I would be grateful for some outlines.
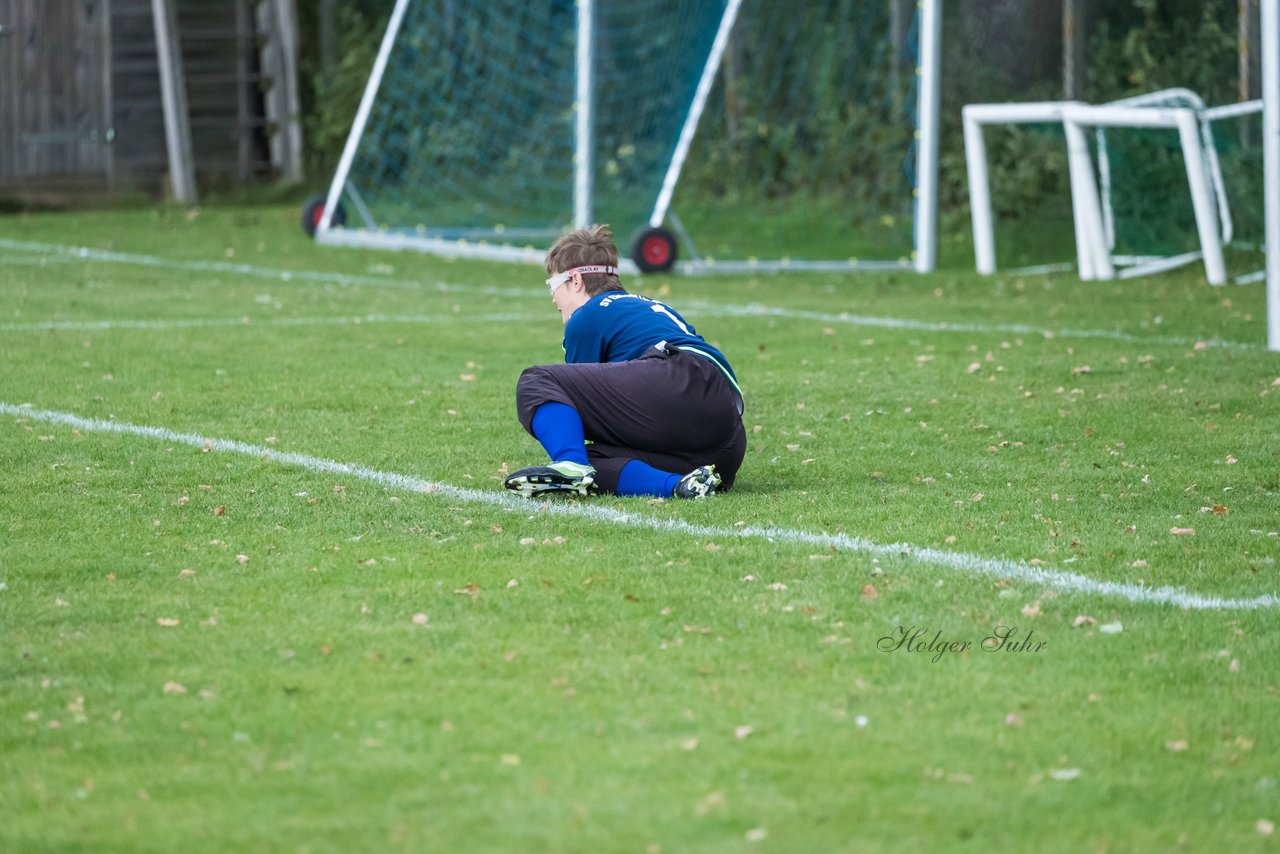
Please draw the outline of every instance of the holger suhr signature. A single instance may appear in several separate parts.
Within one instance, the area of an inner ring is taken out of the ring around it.
[[[905,651],[911,653],[929,653],[933,662],[939,662],[946,654],[967,652],[973,649],[975,642],[968,640],[948,640],[943,638],[941,629],[933,633],[928,627],[899,626],[894,631],[878,640],[876,646],[880,652],[890,652]],[[1041,652],[1049,642],[1034,640],[1034,630],[1029,631],[1019,640],[1020,629],[1016,626],[994,626],[991,633],[977,643],[979,650],[986,652],[1032,653]]]

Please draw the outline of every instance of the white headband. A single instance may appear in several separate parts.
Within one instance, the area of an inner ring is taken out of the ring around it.
[[[572,268],[547,279],[546,283],[550,292],[554,295],[556,289],[572,278],[574,274],[610,274],[617,275],[619,269],[613,266],[593,265]]]

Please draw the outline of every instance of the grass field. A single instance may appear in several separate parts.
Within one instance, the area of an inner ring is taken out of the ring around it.
[[[0,460],[0,851],[1039,851],[1274,850],[1280,813],[1280,570],[1280,355],[1265,351],[1263,286],[1210,289],[1197,268],[1135,282],[1082,283],[1072,277],[881,274],[642,279],[632,289],[664,296],[731,358],[746,391],[750,450],[735,490],[701,503],[612,498],[528,503],[502,494],[502,473],[543,459],[514,417],[513,385],[525,365],[560,360],[560,325],[536,269],[316,247],[297,230],[295,209],[269,206],[10,216],[0,220]]]

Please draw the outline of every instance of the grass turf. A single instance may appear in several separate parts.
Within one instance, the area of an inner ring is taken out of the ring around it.
[[[1263,348],[1263,287],[1208,289],[1195,268],[1139,282],[1084,283],[1065,277],[880,274],[641,279],[635,289],[666,297],[731,358],[746,388],[751,448],[735,491],[698,504],[610,498],[568,503],[566,514],[447,490],[432,495],[269,457],[291,452],[497,495],[504,470],[540,461],[540,451],[514,420],[513,383],[524,365],[559,359],[559,326],[535,269],[320,248],[303,239],[286,207],[224,207],[7,217],[0,249],[0,402],[249,443],[244,454],[10,414],[0,417],[0,451],[8,470],[0,498],[0,794],[3,850],[697,850],[702,851],[1265,848],[1278,813],[1275,608],[1196,610],[1060,589],[1000,567],[1063,569],[1091,580],[1247,599],[1277,591],[1280,362]],[[842,533],[890,548],[827,547],[794,533]],[[928,559],[926,550],[973,556],[981,572],[958,571]],[[649,527],[585,516],[590,509],[623,511]],[[997,651],[982,647],[999,625],[1019,632]],[[924,633],[895,648],[900,628]]]

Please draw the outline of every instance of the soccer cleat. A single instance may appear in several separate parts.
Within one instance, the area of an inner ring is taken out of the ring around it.
[[[713,494],[722,481],[722,477],[715,470],[715,465],[705,465],[682,477],[675,487],[673,495],[678,498],[695,499],[704,498]]]
[[[581,495],[593,494],[598,491],[595,481],[596,472],[593,467],[569,461],[561,461],[547,465],[522,468],[509,475],[504,482],[505,488],[527,498],[553,493],[575,493]]]

